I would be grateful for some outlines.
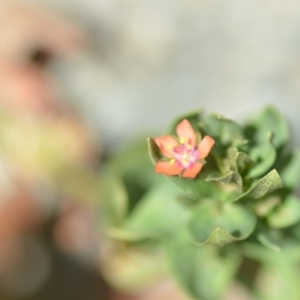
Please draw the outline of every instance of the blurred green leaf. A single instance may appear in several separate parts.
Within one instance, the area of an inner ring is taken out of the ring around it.
[[[223,247],[231,243],[238,241],[239,239],[232,235],[227,232],[227,231],[220,228],[216,228],[210,235],[204,243],[200,243],[203,244],[208,244]]]
[[[266,135],[264,140],[260,142],[261,143],[256,146],[252,147],[249,155],[251,158],[255,163],[253,167],[251,169],[248,174],[249,177],[256,178],[266,173],[273,165],[276,159],[276,150],[272,143],[273,135],[272,133],[268,132]]]
[[[157,238],[157,234],[154,232],[137,231],[133,231],[126,229],[121,228],[123,227],[110,227],[105,230],[105,234],[109,237],[114,239],[117,240],[129,242],[139,242],[144,241],[148,239],[153,239]]]
[[[294,300],[298,300],[300,293],[300,288],[299,284],[300,274],[298,265],[287,263],[289,262],[281,262],[281,264],[267,265],[269,266],[263,265],[260,269],[257,275],[256,282],[257,291],[260,297],[254,298],[260,300],[281,300],[285,299]]]
[[[99,182],[99,188],[101,196],[100,208],[99,209],[101,216],[100,218],[105,221],[106,225],[113,226],[119,225],[123,220],[125,218],[128,211],[128,196],[125,187],[121,181],[118,177],[109,172],[106,172]]]
[[[238,124],[233,121],[229,119],[227,119],[220,115],[216,114],[208,114],[203,120],[202,124],[201,124],[204,129],[206,133],[214,138],[216,138],[224,145],[234,145],[235,142],[243,140],[243,136],[242,129]]]
[[[167,245],[167,257],[169,261],[171,271],[180,284],[186,291],[190,295],[195,299],[208,300],[216,300],[221,299],[224,293],[230,284],[235,274],[240,263],[240,258],[235,251],[219,254],[219,248],[211,246],[206,246],[200,247],[194,246],[188,243],[190,238],[188,234],[184,235],[178,235],[177,238]]]
[[[275,251],[280,251],[282,247],[282,240],[279,231],[265,228],[264,229],[260,228],[259,231],[258,235],[257,233],[257,238],[260,243],[269,249]]]
[[[232,147],[227,149],[227,158],[223,160],[224,164],[224,172],[229,169],[225,175],[221,175],[215,172],[211,172],[210,174],[202,176],[205,181],[210,182],[212,181],[222,183],[220,184],[228,185],[232,183],[236,184],[235,191],[241,192],[243,185],[243,179],[241,175],[249,169],[253,162],[246,154],[242,152],[238,152],[237,148]],[[233,196],[225,197],[229,199],[225,200],[229,202],[231,197],[236,197],[236,193],[233,193]],[[231,190],[224,187],[222,190]]]
[[[125,147],[121,149],[116,153],[113,154],[106,162],[106,166],[116,174],[121,177],[125,175],[134,179],[140,181],[142,180],[144,185],[150,185],[156,182],[157,177],[153,171],[153,165],[149,159],[149,149],[144,137],[132,141]]]
[[[249,242],[245,241],[242,248],[243,254],[247,257],[260,262],[264,264],[273,265],[279,265],[283,262],[288,262],[292,264],[297,264],[300,259],[300,245],[298,241],[294,241],[289,239],[285,239],[285,242],[282,244],[281,251],[275,251],[268,248],[258,243]]]
[[[202,204],[195,212],[190,219],[189,226],[191,233],[197,243],[202,244],[209,244],[216,245],[221,247],[233,242],[247,238],[254,230],[256,223],[256,218],[254,214],[241,206],[234,204],[224,204],[213,202],[208,202]]]
[[[245,153],[241,152],[237,152],[235,158],[235,170],[240,174],[242,174],[248,170],[253,164],[254,163],[252,159]]]
[[[290,136],[289,132],[289,128],[287,123],[285,119],[281,114],[275,107],[271,105],[265,108],[265,109],[253,123],[256,128],[255,137],[256,143],[259,144],[264,143],[265,137],[268,132],[273,132],[274,136],[273,145],[277,148],[283,145],[288,142]]]
[[[214,183],[204,181],[203,179],[199,178],[192,179],[188,178],[180,178],[177,176],[166,176],[168,180],[174,184],[179,187],[193,197],[200,199],[210,198],[218,195],[218,190],[214,184]]]
[[[149,138],[147,139],[148,147],[148,152],[152,162],[154,164],[159,160],[161,159],[161,156],[159,148],[155,142],[153,138]]]
[[[295,189],[300,182],[300,149],[295,149],[291,155],[290,159],[289,160],[286,165],[280,173],[283,182],[283,186],[292,190]]]
[[[215,174],[210,174],[203,179],[208,182],[214,181],[217,182],[224,184],[228,184],[234,182],[238,184],[240,187],[242,184],[242,179],[240,175],[236,172],[235,172],[232,171],[227,174],[222,176],[214,175]]]
[[[127,146],[120,150],[109,158],[106,162],[105,168],[103,171],[104,174],[108,172],[112,173],[122,181],[128,195],[128,211],[131,211],[148,189],[159,181],[159,178],[153,170],[153,165],[149,159],[148,149],[143,136],[142,140],[138,139],[132,142]]]
[[[178,188],[167,181],[164,181],[160,184],[152,187],[139,202],[127,219],[124,222],[121,227],[112,229],[110,232],[116,238],[127,240],[137,240],[147,238],[162,238],[174,233],[182,227],[187,217],[188,212],[185,208],[177,199],[181,192]]]
[[[298,241],[297,243],[290,241],[286,241],[282,246],[282,250],[278,252],[278,251],[271,250],[259,244],[248,243],[244,243],[243,250],[245,256],[255,260],[261,262],[261,268],[255,280],[257,291],[261,296],[254,299],[271,300],[275,300],[290,299],[295,300],[299,299],[300,289],[299,282],[300,274],[299,265],[298,265],[300,257],[300,247]]]
[[[293,225],[300,221],[300,198],[297,198],[299,197],[293,195],[289,195],[280,206],[277,207],[267,218],[268,223],[271,227],[276,228],[285,228]]]
[[[258,200],[257,203],[255,203],[254,209],[256,213],[259,217],[265,217],[277,206],[281,204],[281,197],[278,195],[269,195],[271,196],[263,197],[263,198]]]

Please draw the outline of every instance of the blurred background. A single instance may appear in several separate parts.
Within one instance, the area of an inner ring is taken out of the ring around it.
[[[0,185],[1,189],[0,216],[0,299],[129,299],[111,292],[100,276],[97,256],[99,245],[95,214],[90,203],[96,200],[94,187],[98,179],[96,173],[101,157],[124,146],[133,136],[160,133],[176,115],[200,108],[242,121],[270,103],[275,104],[286,116],[290,122],[295,145],[299,147],[300,139],[296,129],[300,126],[299,110],[300,82],[300,30],[299,5],[296,0],[246,1],[181,1],[161,0],[146,1],[122,0],[0,0]],[[172,282],[159,287],[158,292],[150,291],[133,299],[174,299]]]
[[[43,0],[25,0],[21,2],[41,7],[47,12],[51,12],[70,21],[84,31],[88,46],[76,61],[59,61],[52,69],[60,85],[61,92],[77,107],[93,127],[97,126],[106,142],[113,144],[126,136],[140,130],[165,127],[175,114],[201,107],[208,111],[218,112],[226,116],[241,119],[258,110],[267,103],[274,103],[285,113],[294,128],[300,125],[297,120],[300,75],[299,64],[300,32],[296,1],[290,0],[283,5],[281,1],[192,1],[181,2],[166,0],[153,1],[109,0],[94,1],[66,0],[61,1]]]

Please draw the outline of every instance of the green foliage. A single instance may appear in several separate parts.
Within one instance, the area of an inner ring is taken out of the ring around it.
[[[239,269],[244,258],[249,258],[258,263],[258,270],[245,284],[255,299],[273,299],[266,287],[262,287],[257,278],[270,278],[276,282],[281,269],[290,279],[289,271],[300,280],[300,273],[294,266],[300,262],[300,214],[300,199],[293,194],[300,180],[300,150],[290,150],[289,142],[289,129],[285,120],[273,106],[269,106],[256,118],[245,124],[239,124],[220,115],[195,112],[177,118],[171,125],[168,134],[176,136],[176,126],[184,119],[189,120],[199,140],[201,136],[209,135],[215,140],[215,144],[207,158],[202,170],[194,179],[177,176],[166,176],[155,174],[152,166],[164,158],[153,138],[148,138],[148,159],[146,147],[136,144],[108,162],[103,177],[103,215],[110,215],[105,231],[112,244],[124,243],[128,249],[152,249],[153,253],[163,250],[168,269],[191,298],[206,300],[221,299],[232,282],[248,276],[243,268]],[[296,291],[289,291],[291,284],[284,279],[280,291],[274,299],[295,299]],[[284,258],[289,253],[294,254],[288,259]],[[139,193],[137,187],[142,187]]]
[[[275,228],[286,228],[291,226],[299,222],[300,220],[300,199],[294,195],[289,195],[284,200],[282,204],[282,205],[277,206],[269,215],[268,214],[267,221],[270,227]]]
[[[128,239],[137,241],[147,238],[163,239],[173,234],[175,227],[178,231],[182,227],[187,218],[187,212],[177,199],[179,194],[179,189],[173,187],[168,181],[155,185],[142,197],[142,198],[122,225],[121,229],[114,228],[115,235],[124,240]]]
[[[209,201],[206,203],[201,203],[195,210],[188,225],[192,235],[199,244],[210,244],[222,247],[230,243],[247,238],[254,230],[256,223],[255,215],[251,212],[239,205],[227,203],[225,204],[214,201]]]
[[[190,238],[187,232],[180,231],[177,236],[166,244],[166,253],[170,268],[174,276],[188,294],[197,299],[209,300],[220,299],[222,295],[227,288],[237,271],[241,259],[235,251],[225,251],[213,246],[198,247],[189,243]]]

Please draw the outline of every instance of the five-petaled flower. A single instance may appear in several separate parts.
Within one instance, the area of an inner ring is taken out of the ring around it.
[[[160,152],[167,158],[157,162],[155,166],[155,172],[166,175],[171,176],[180,174],[182,177],[195,178],[202,168],[204,164],[204,158],[206,158],[211,150],[215,142],[214,139],[207,135],[202,139],[198,146],[197,143],[197,136],[188,120],[185,119],[177,125],[176,130],[179,140],[169,135],[159,137],[154,139],[160,150]]]

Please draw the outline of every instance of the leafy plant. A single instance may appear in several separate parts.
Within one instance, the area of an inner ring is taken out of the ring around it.
[[[204,115],[197,112],[179,117],[170,127],[169,135],[154,139],[148,138],[148,152],[157,172],[167,175],[155,174],[147,156],[146,149],[143,145],[132,146],[118,157],[113,158],[108,162],[103,176],[111,184],[105,184],[102,189],[107,192],[103,202],[102,212],[109,215],[109,221],[102,226],[107,237],[106,241],[118,256],[133,250],[145,254],[158,268],[152,268],[148,275],[136,277],[128,285],[128,276],[130,268],[136,268],[133,263],[122,276],[127,279],[122,281],[119,274],[117,284],[110,266],[107,264],[110,282],[126,290],[125,280],[129,289],[134,289],[164,274],[172,275],[191,298],[206,300],[221,299],[232,282],[240,281],[256,299],[297,299],[300,291],[296,281],[300,279],[300,200],[294,193],[300,178],[300,150],[292,150],[289,144],[290,138],[288,124],[275,107],[269,106],[264,109],[258,117],[242,125],[217,114]],[[196,137],[195,141],[190,128],[186,131],[179,128],[184,124],[191,127]],[[276,289],[262,283],[269,280],[276,283]],[[172,145],[168,151],[166,141]],[[184,139],[184,133],[188,139]]]

